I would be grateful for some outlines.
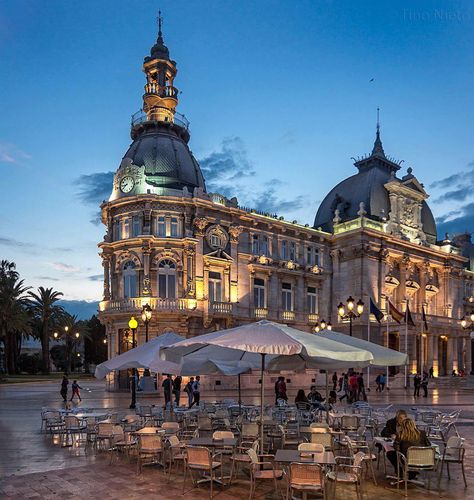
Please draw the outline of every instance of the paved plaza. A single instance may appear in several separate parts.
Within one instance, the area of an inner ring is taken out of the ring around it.
[[[58,407],[60,403],[58,382],[38,382],[34,383],[0,385],[0,499],[45,498],[74,498],[129,499],[140,498],[167,499],[181,497],[188,499],[209,498],[209,491],[207,487],[191,490],[191,483],[187,484],[184,496],[181,474],[173,475],[170,481],[158,467],[146,467],[141,475],[137,477],[135,462],[130,464],[124,459],[109,466],[107,453],[85,452],[84,446],[64,448],[48,434],[40,432],[41,419],[40,414],[41,406]],[[420,398],[423,405],[453,410],[462,408],[462,418],[458,425],[459,433],[468,440],[465,464],[469,488],[465,489],[458,466],[452,466],[450,482],[444,474],[441,486],[441,498],[472,499],[471,486],[474,482],[474,466],[472,462],[474,435],[474,391],[465,389],[445,389],[436,390],[426,399]],[[103,382],[92,380],[80,383],[88,390],[83,391],[83,405],[88,407],[114,409],[123,415],[127,410],[130,395],[121,393],[106,393]],[[365,483],[364,498],[403,498],[402,494],[390,486],[380,470],[377,474],[379,485],[375,487],[368,479]],[[387,394],[371,394],[370,402],[375,405],[392,403],[397,407],[410,407],[414,405],[412,397],[406,396],[403,390],[396,389]],[[243,476],[230,488],[216,490],[216,499],[248,498],[249,482]],[[428,499],[439,497],[435,489],[429,492],[411,487],[409,491],[410,498]],[[256,498],[275,498],[274,488],[266,483],[257,488]],[[244,401],[256,402],[258,398],[257,392],[244,391]],[[355,496],[355,491],[338,487],[338,498],[344,498],[349,494]],[[138,400],[161,404],[161,398],[141,398]],[[235,394],[223,393],[217,397],[229,397]],[[285,492],[285,484],[281,482],[281,492]],[[432,480],[432,488],[436,487],[436,480]],[[209,399],[217,398],[214,394]]]

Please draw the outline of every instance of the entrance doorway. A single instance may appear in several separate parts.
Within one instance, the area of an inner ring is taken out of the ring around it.
[[[438,376],[444,376],[448,375],[447,370],[447,343],[448,339],[446,335],[441,335],[438,339]]]

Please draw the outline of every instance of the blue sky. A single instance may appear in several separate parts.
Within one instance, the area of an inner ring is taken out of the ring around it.
[[[191,121],[191,150],[210,173],[217,157],[224,169],[221,176],[207,183],[228,193],[231,189],[243,204],[256,206],[311,225],[320,200],[336,183],[355,172],[351,158],[372,150],[377,106],[381,108],[382,139],[386,153],[405,162],[431,194],[430,204],[440,223],[440,230],[474,230],[473,70],[474,6],[473,2],[397,1],[177,1],[42,1],[6,0],[0,4],[0,169],[2,193],[0,200],[0,257],[14,260],[29,285],[54,286],[72,300],[97,300],[101,293],[101,268],[96,245],[103,237],[103,228],[96,223],[98,202],[108,196],[108,183],[130,143],[129,116],[140,108],[144,79],[140,66],[156,37],[156,15],[159,7],[165,13],[164,39],[178,65],[177,87],[182,91],[179,108]],[[229,181],[236,168],[245,173],[238,182]]]

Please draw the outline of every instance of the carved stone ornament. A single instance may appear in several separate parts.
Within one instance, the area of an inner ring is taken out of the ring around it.
[[[228,232],[229,232],[231,238],[231,242],[236,243],[238,242],[238,239],[243,230],[243,226],[233,225],[228,228]]]
[[[229,236],[227,232],[218,224],[209,227],[206,231],[205,237],[208,244],[211,249],[216,250],[224,250],[227,245],[229,240]]]
[[[145,276],[143,282],[142,296],[150,296],[151,294],[151,284],[149,276]]]
[[[193,225],[196,229],[196,234],[200,236],[202,236],[206,227],[208,224],[208,220],[204,217],[196,217],[193,222]]]

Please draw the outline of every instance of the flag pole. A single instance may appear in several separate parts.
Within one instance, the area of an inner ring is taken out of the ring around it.
[[[367,368],[367,388],[370,392],[370,365],[368,365]],[[371,329],[370,320],[370,310],[369,308],[368,320],[368,324],[367,339],[369,343],[370,341],[370,327]]]
[[[405,353],[407,356],[407,360],[408,358],[408,322],[409,304],[409,300],[407,297],[406,301],[405,320]],[[407,364],[405,364],[404,375],[404,388],[407,389],[408,375],[408,368]]]
[[[387,317],[386,315],[387,322],[386,326],[387,342],[387,348],[389,348],[389,320],[390,306],[387,297]],[[387,365],[386,370],[386,386],[388,390],[389,388],[389,368]]]

